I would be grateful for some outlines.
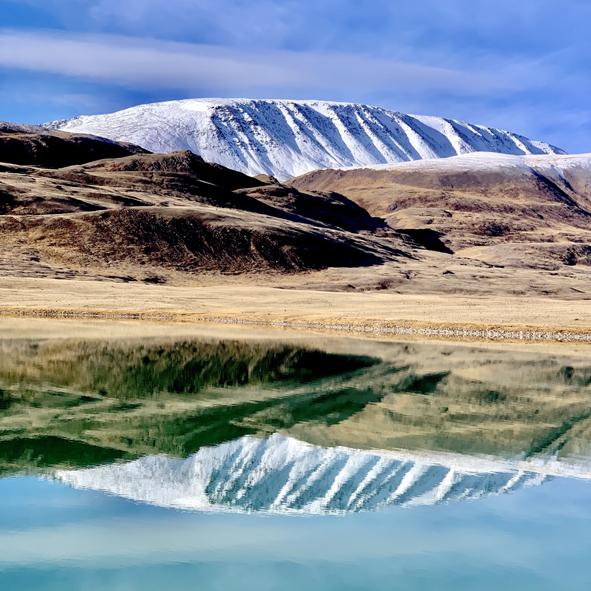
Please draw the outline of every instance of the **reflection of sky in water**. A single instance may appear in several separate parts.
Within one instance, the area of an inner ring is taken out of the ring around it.
[[[200,513],[186,513],[137,504],[100,493],[70,489],[55,482],[23,477],[0,481],[3,510],[0,514],[0,583],[4,589],[86,589],[210,589],[480,589],[588,589],[591,582],[588,555],[591,542],[590,482],[573,479],[559,479],[509,495],[484,498],[480,501],[337,516],[314,517]]]

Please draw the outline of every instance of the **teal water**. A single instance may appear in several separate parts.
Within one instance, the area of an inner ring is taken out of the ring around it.
[[[387,344],[320,340],[305,342],[208,340],[3,340],[0,349],[0,588],[11,590],[309,589],[402,590],[590,589],[591,583],[591,366],[585,359],[432,345]]]

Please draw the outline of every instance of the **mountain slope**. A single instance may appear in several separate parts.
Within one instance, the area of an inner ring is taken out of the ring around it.
[[[439,238],[456,255],[481,260],[495,265],[555,269],[562,265],[591,264],[591,155],[537,155],[519,156],[479,153],[447,158],[343,170],[317,170],[289,181],[300,190],[315,191],[337,191],[383,219],[393,228],[413,234],[428,233]]]
[[[129,144],[117,142],[107,139],[90,135],[64,133],[59,131],[49,130],[40,126],[19,125],[11,123],[0,122],[0,162],[7,162],[23,165],[41,166],[49,168],[54,168],[84,163],[105,158],[117,158],[145,152],[142,148]]]
[[[409,115],[361,104],[314,101],[229,99],[191,99],[142,105],[110,114],[82,117],[50,123],[49,127],[74,132],[92,133],[112,139],[132,142],[154,152],[167,152],[188,149],[208,160],[248,174],[267,173],[283,179],[320,168],[325,168],[397,162],[429,158],[448,157],[469,152],[484,151],[511,154],[535,154],[562,153],[560,149],[540,141],[534,141],[517,134],[483,126],[435,117]]]
[[[256,179],[217,164],[210,164],[189,151],[164,154],[138,153],[141,149],[98,138],[58,132],[16,131],[12,128],[0,133],[0,149],[6,139],[14,148],[0,153],[4,162],[0,166],[0,272],[33,276],[73,277],[77,275],[162,282],[173,274],[291,272],[323,268],[377,264],[411,250],[407,238],[398,236],[346,198],[332,194],[304,194],[295,189]],[[55,168],[41,168],[40,163],[73,162],[85,163]],[[104,148],[118,156],[90,162]],[[36,166],[20,164],[24,156]]]

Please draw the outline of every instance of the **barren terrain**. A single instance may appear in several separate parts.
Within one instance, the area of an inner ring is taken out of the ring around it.
[[[3,150],[3,159],[19,161],[0,164],[0,311],[5,315],[75,315],[239,322],[276,323],[367,332],[402,327],[443,330],[565,331],[584,341],[591,330],[591,168],[588,157],[544,156],[528,158],[480,155],[348,171],[318,171],[282,185],[270,177],[255,178],[206,162],[188,152],[150,154],[130,146],[109,143],[110,148],[124,153],[94,162],[94,157],[105,141],[84,136],[85,151],[52,148],[53,166],[49,168],[47,147],[55,134],[62,143],[81,141],[66,134],[4,126],[3,138],[20,146],[19,151]]]

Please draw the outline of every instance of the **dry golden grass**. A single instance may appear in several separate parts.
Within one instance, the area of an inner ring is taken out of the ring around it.
[[[545,298],[477,297],[463,297],[443,295],[413,295],[382,292],[354,293],[283,289],[250,285],[165,286],[88,281],[39,279],[5,279],[0,279],[0,314],[9,317],[39,317],[168,321],[181,322],[208,322],[249,325],[259,327],[283,325],[300,330],[323,330],[346,334],[374,335],[380,338],[400,338],[401,334],[394,329],[408,329],[420,338],[455,338],[465,340],[519,340],[519,337],[504,335],[445,334],[445,331],[461,331],[482,330],[507,332],[520,331],[565,332],[574,335],[591,334],[591,322],[588,303]],[[542,338],[550,341],[559,339],[551,335]],[[531,339],[531,335],[523,334],[522,339]]]

